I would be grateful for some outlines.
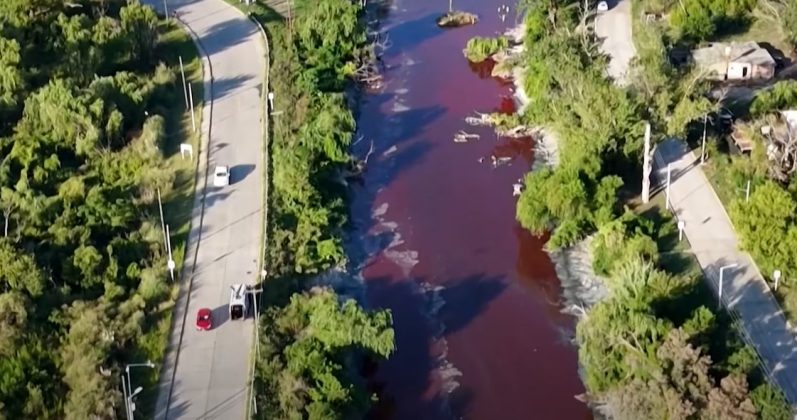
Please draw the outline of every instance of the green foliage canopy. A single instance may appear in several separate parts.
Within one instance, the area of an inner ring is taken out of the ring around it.
[[[334,292],[324,289],[314,289],[308,293],[294,295],[287,307],[271,308],[264,318],[260,365],[257,375],[257,386],[272,391],[258,395],[259,405],[263,406],[268,416],[282,418],[340,419],[363,416],[369,405],[370,397],[359,384],[353,364],[355,354],[352,349],[381,358],[387,358],[394,350],[394,335],[390,313],[386,311],[367,313],[352,300],[341,303]]]
[[[174,180],[173,169],[166,167],[162,151],[166,134],[166,121],[156,110],[174,95],[175,69],[158,63],[160,23],[152,9],[133,2],[110,2],[104,6],[88,1],[76,1],[73,8],[58,0],[0,1],[0,205],[2,225],[0,232],[0,356],[0,418],[80,419],[116,417],[121,403],[118,378],[118,362],[137,346],[146,326],[144,311],[154,309],[165,298],[163,283],[150,284],[153,277],[162,282],[166,273],[151,268],[164,265],[159,223],[153,223],[155,188],[169,190]]]

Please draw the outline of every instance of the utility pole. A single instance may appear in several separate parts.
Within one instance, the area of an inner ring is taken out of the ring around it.
[[[749,202],[750,191],[751,185],[751,180],[748,180],[747,183],[746,187],[745,200],[746,203]]]
[[[652,171],[652,162],[650,150],[650,142],[651,128],[650,123],[646,123],[644,142],[643,168],[642,191],[642,197],[643,203],[648,203],[650,199],[650,175]]]
[[[185,104],[186,109],[189,109],[189,103],[188,94],[184,69],[182,58],[183,57],[179,56],[179,62],[182,78],[183,87]]]
[[[193,103],[192,86],[191,84],[188,84],[188,89],[190,104],[190,108],[193,132],[196,132],[196,125],[194,107]]]
[[[449,12],[450,14],[453,10],[453,0],[449,0]]]
[[[163,0],[164,12],[164,16],[167,21],[169,17],[167,4],[167,0]]]

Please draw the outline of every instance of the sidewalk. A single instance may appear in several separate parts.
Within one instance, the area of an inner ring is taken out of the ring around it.
[[[797,342],[794,331],[790,329],[779,306],[757,267],[749,255],[738,248],[738,240],[728,215],[699,165],[699,159],[680,141],[668,140],[658,145],[654,159],[655,174],[660,184],[664,189],[667,178],[667,164],[671,163],[670,205],[678,220],[685,222],[684,232],[701,267],[713,288],[717,293],[721,266],[736,265],[723,270],[722,302],[725,307],[737,313],[741,322],[743,338],[754,347],[761,357],[770,376],[783,391],[793,408],[797,407]]]

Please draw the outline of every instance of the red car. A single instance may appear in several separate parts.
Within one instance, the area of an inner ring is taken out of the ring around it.
[[[208,308],[200,308],[197,314],[197,318],[196,323],[197,330],[203,330],[207,331],[212,329],[212,323],[211,310]]]

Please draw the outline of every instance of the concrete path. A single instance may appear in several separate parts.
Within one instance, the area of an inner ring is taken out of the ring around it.
[[[231,284],[251,284],[258,280],[263,221],[264,116],[265,112],[261,90],[267,69],[266,46],[259,28],[239,11],[221,0],[168,0],[169,13],[176,10],[204,55],[205,93],[202,127],[203,147],[200,151],[196,194],[179,295],[174,311],[166,358],[163,363],[155,419],[243,419],[246,415],[254,321],[229,321],[228,306]],[[196,312],[204,306],[213,310],[213,330],[200,332],[195,329]],[[230,186],[213,188],[212,171],[217,164],[231,167]],[[149,4],[162,14],[163,0],[147,0]]]
[[[625,85],[627,81],[627,75],[631,60],[636,53],[632,35],[632,11],[631,0],[608,0],[609,10],[604,12],[597,12],[595,19],[595,34],[602,42],[601,50],[610,57],[608,68],[608,74],[618,85]]]
[[[748,254],[739,250],[737,237],[726,211],[700,167],[698,158],[680,141],[668,140],[658,145],[655,156],[656,174],[662,185],[666,184],[668,162],[672,164],[671,174],[670,199],[671,206],[678,219],[685,222],[685,234],[700,265],[716,293],[719,288],[720,268],[735,264],[737,265],[723,270],[722,301],[725,306],[736,313],[741,320],[743,338],[756,349],[774,381],[782,389],[793,407],[797,407],[797,343],[794,332],[790,329],[779,306],[755,264]]]

